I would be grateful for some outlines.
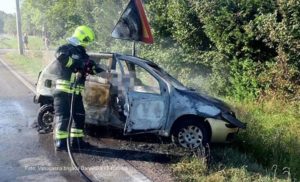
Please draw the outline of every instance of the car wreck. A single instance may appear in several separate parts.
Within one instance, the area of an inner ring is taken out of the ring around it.
[[[245,129],[246,125],[237,119],[234,113],[228,105],[220,100],[208,96],[186,87],[156,64],[147,60],[133,56],[114,53],[91,53],[90,58],[107,71],[96,75],[87,77],[83,97],[86,113],[86,124],[115,127],[123,130],[124,135],[152,133],[166,137],[171,137],[173,142],[185,148],[195,149],[212,142],[226,142],[231,141],[240,128]],[[51,64],[51,62],[40,74],[37,84],[37,93],[33,101],[41,105],[38,117],[39,124],[51,132],[53,123],[53,100],[52,93],[55,86],[55,82],[56,78],[47,71]]]

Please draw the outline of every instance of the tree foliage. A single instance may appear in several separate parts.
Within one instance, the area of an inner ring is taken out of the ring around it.
[[[159,60],[166,67],[187,83],[197,87],[216,92],[217,94],[230,95],[240,99],[254,99],[274,95],[290,99],[299,98],[300,62],[299,63],[300,35],[300,0],[168,0],[144,0],[145,5],[156,42],[154,46],[140,46],[140,53],[147,58]],[[127,0],[75,0],[58,0],[54,1],[42,0],[24,0],[22,4],[22,13],[24,30],[32,33],[43,34],[47,32],[52,40],[58,40],[70,35],[77,25],[85,24],[92,27],[97,34],[95,47],[105,50],[120,48],[118,41],[117,45],[109,35],[127,3]]]
[[[264,96],[277,96],[290,99],[293,98],[299,98],[299,72],[300,68],[299,63],[299,24],[299,1],[268,0],[264,1],[258,0],[228,0],[224,1],[216,0],[157,0],[149,2],[151,21],[156,35],[160,38],[169,39],[173,40],[173,44],[183,48],[184,52],[180,59],[172,59],[169,64],[179,61],[181,67],[188,67],[187,62],[193,64],[194,68],[190,70],[190,74],[194,73],[197,67],[202,67],[203,65],[210,70],[204,72],[203,76],[210,82],[215,84],[209,84],[211,90],[217,91],[218,94],[230,95],[240,99],[253,99]],[[227,84],[216,84],[216,75],[223,75],[223,78],[218,79],[218,82]],[[216,59],[216,54],[221,55],[222,59]]]
[[[0,33],[15,34],[16,34],[17,30],[16,32],[16,21],[15,16],[10,14],[6,14],[5,12],[0,11]]]
[[[4,29],[3,31],[4,25],[4,19],[6,15],[4,12],[0,11],[0,33],[3,33]]]
[[[49,33],[51,39],[56,40],[70,36],[75,28],[79,25],[83,24],[92,27],[95,31],[98,37],[97,39],[101,41],[108,37],[111,30],[115,22],[119,15],[121,9],[123,8],[124,2],[115,0],[111,1],[105,0],[91,0],[87,1],[83,0],[59,0],[55,1],[41,0],[37,1],[33,0],[24,0],[22,4],[22,15],[25,28],[32,33],[36,32],[42,34]]]

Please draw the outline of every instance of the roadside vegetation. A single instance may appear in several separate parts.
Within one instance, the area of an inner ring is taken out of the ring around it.
[[[144,1],[155,39],[155,45],[138,45],[138,55],[147,58],[156,62],[186,85],[203,92],[223,98],[233,105],[237,112],[237,116],[243,121],[248,123],[247,129],[240,132],[236,141],[231,145],[219,148],[212,146],[211,155],[215,160],[208,162],[196,156],[187,157],[172,166],[178,181],[285,181],[300,180],[300,56],[300,16],[299,1],[289,0],[268,0],[264,1],[250,0],[242,0],[238,2],[233,0],[220,1],[216,0],[148,0]],[[56,2],[44,0],[36,1],[24,0],[22,4],[23,29],[31,35],[41,35],[48,34],[51,42],[58,42],[68,37],[77,25],[85,24],[90,26],[96,31],[97,39],[92,49],[96,51],[114,51],[130,53],[130,45],[124,41],[117,41],[111,38],[110,34],[116,21],[128,1],[87,1],[81,0],[75,1],[69,0]],[[27,68],[32,63],[38,63],[39,53],[17,58],[14,53],[8,53],[7,58],[22,66],[28,71],[35,72],[40,71],[40,67]],[[8,39],[5,43],[1,40],[0,47],[14,47],[13,39]],[[38,40],[35,44],[32,36],[32,47],[44,47]],[[14,31],[7,28],[3,32],[9,33]],[[35,57],[36,61],[29,61],[31,56]]]
[[[239,115],[243,119],[248,122],[248,127],[247,131],[243,131],[240,136],[239,141],[240,150],[251,154],[256,157],[257,161],[266,166],[276,166],[278,172],[283,169],[299,179],[299,168],[300,160],[299,156],[300,152],[300,117],[299,108],[284,102],[276,100],[271,100],[271,101],[260,103],[237,103],[236,105],[239,109]]]
[[[207,162],[207,158],[200,157],[195,155],[191,157],[187,157],[183,158],[180,162],[172,166],[173,170],[177,177],[176,179],[179,181],[212,182],[225,182],[229,181],[233,182],[248,181],[273,182],[288,182],[292,180],[289,172],[287,169],[283,170],[278,170],[278,166],[274,166],[267,171],[262,165],[257,164],[254,159],[245,154],[241,154],[238,150],[230,147],[219,148],[215,147],[217,148],[212,150],[211,156],[214,157]]]
[[[26,52],[26,55],[19,55],[17,51],[11,51],[13,52],[9,52],[4,56],[5,60],[9,60],[9,64],[13,65],[15,69],[20,70],[25,74],[31,79],[36,80],[40,71],[41,71],[44,66],[43,57],[43,52],[39,51],[36,51]]]
[[[0,49],[17,49],[18,47],[18,43],[17,38],[16,36],[8,35],[2,35],[4,36],[0,36]],[[29,36],[28,39],[28,50],[44,50],[45,48],[43,40],[40,36]],[[53,48],[56,46],[54,45],[53,45],[49,48]]]
[[[28,77],[28,79],[35,82],[37,79],[40,72],[47,65],[52,61],[55,59],[54,51],[52,50],[26,50],[24,51],[24,55],[20,55],[17,50],[9,50],[4,55],[0,55],[0,57],[5,59],[13,68],[20,72],[23,76]],[[33,38],[37,40],[41,39],[38,37]]]
[[[1,37],[0,38],[0,48],[3,49],[14,49],[18,48],[17,39],[15,37],[7,36],[3,36]]]

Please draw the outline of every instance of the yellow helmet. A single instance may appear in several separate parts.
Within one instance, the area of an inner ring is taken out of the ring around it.
[[[90,43],[94,41],[95,37],[95,35],[92,29],[87,26],[83,25],[76,28],[72,37],[68,38],[67,41],[71,44],[75,46],[81,45],[79,46],[87,47]]]

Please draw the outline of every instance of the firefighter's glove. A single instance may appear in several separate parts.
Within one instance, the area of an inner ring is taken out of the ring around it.
[[[84,71],[86,75],[90,74],[92,75],[95,73],[93,71],[95,67],[95,63],[91,60],[86,60],[84,66]]]
[[[73,59],[74,63],[70,68],[72,69],[74,73],[80,72],[83,73],[84,71],[84,66],[85,66],[83,61],[81,60]]]
[[[84,71],[86,74],[87,76],[87,74],[94,75],[97,73],[99,73],[103,71],[105,71],[97,65],[93,60],[87,60],[85,63]]]

